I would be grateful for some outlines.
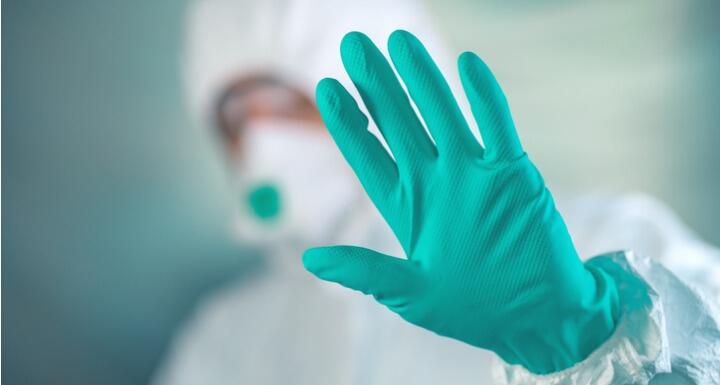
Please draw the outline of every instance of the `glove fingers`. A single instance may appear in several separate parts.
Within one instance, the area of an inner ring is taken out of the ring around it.
[[[479,128],[485,147],[484,157],[488,159],[507,160],[513,159],[523,154],[523,150],[516,132],[505,96],[488,67],[478,56],[470,52],[465,52],[458,59],[459,72],[463,86],[470,103],[472,111]]]
[[[398,177],[396,165],[383,146],[375,136],[367,130],[368,119],[359,109],[356,102],[343,86],[335,79],[326,78],[320,81],[316,89],[316,97],[319,110],[323,120],[339,149],[358,177],[371,198],[376,203],[388,197],[396,184]]]
[[[351,32],[344,36],[341,45],[341,54],[343,63],[348,74],[357,88],[368,110],[381,132],[392,152],[399,167],[419,167],[418,159],[433,157],[436,150],[411,106],[407,96],[386,59],[376,46],[372,43],[368,37],[358,32]]]
[[[321,279],[338,283],[348,288],[373,296],[381,303],[397,305],[399,300],[411,293],[416,292],[419,284],[421,271],[418,266],[407,260],[385,255],[365,248],[349,246],[333,246],[308,249],[303,256],[303,263],[306,269]]]
[[[410,95],[418,108],[434,139],[440,155],[454,155],[462,151],[470,151],[471,155],[482,156],[482,148],[473,136],[447,83],[440,71],[423,45],[415,36],[403,30],[399,30],[390,35],[388,45],[390,56],[398,72],[408,89]]]

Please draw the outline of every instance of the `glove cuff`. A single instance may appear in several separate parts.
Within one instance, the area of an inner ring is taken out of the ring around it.
[[[597,267],[594,263],[588,263],[583,267],[586,275],[583,281],[573,287],[577,292],[577,302],[566,304],[545,300],[537,310],[537,318],[532,317],[519,323],[521,326],[502,336],[499,343],[490,348],[508,363],[521,365],[532,373],[545,374],[563,370],[586,358],[612,335],[620,315],[620,308],[615,280],[602,269]]]
[[[611,336],[583,360],[568,368],[557,372],[541,375],[530,372],[525,366],[500,363],[494,367],[494,375],[499,383],[516,385],[533,384],[588,384],[617,383],[645,384],[658,373],[670,371],[670,361],[668,344],[665,328],[665,321],[660,300],[656,291],[644,281],[634,267],[637,258],[630,252],[616,252],[593,258],[585,264],[594,275],[608,277],[615,283],[619,296],[620,318]],[[621,380],[627,379],[628,383]]]

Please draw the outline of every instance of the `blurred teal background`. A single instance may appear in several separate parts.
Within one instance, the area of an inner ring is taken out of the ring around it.
[[[200,297],[256,265],[255,255],[234,245],[227,236],[232,197],[228,196],[216,151],[210,138],[191,124],[184,106],[180,64],[185,2],[164,0],[123,2],[12,0],[3,2],[2,73],[3,246],[2,275],[2,379],[9,384],[133,384],[146,382],[162,355],[172,333]],[[714,1],[496,1],[440,0],[428,2],[453,51],[474,50],[487,59],[504,85],[526,145],[551,184],[577,190],[645,191],[667,201],[691,227],[708,240],[720,244],[720,151],[720,72],[720,5]]]
[[[2,280],[2,380],[8,384],[144,384],[159,360],[171,333],[203,293],[242,271],[247,258],[227,237],[230,201],[211,141],[190,123],[184,108],[179,64],[184,3],[176,1],[52,1],[22,0],[3,3],[2,124],[3,219]]]

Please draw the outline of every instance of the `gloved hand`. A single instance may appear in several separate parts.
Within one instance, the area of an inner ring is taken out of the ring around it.
[[[316,88],[319,111],[336,144],[361,181],[364,188],[401,243],[407,258],[397,258],[359,247],[341,246],[307,249],[302,260],[306,268],[320,278],[369,294],[408,321],[442,335],[497,352],[507,363],[521,364],[534,373],[547,373],[564,369],[583,359],[611,335],[618,317],[618,300],[615,284],[608,275],[581,262],[543,179],[520,145],[505,99],[489,68],[473,53],[462,53],[458,62],[461,79],[483,139],[484,147],[474,139],[444,78],[420,42],[406,31],[396,31],[389,37],[389,54],[435,142],[430,139],[387,60],[366,36],[357,32],[347,34],[340,45],[343,64],[392,152],[394,160],[367,127],[368,121],[346,90],[334,79],[323,79]]]

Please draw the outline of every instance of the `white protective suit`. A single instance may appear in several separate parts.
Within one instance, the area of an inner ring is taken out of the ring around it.
[[[272,157],[286,158],[286,164],[312,163],[315,176],[324,187],[308,193],[306,198],[290,203],[291,216],[282,222],[273,239],[273,228],[262,229],[241,209],[236,230],[248,241],[272,240],[263,244],[267,258],[262,270],[250,279],[229,286],[204,301],[178,335],[155,379],[156,385],[215,384],[551,384],[720,384],[720,316],[716,307],[720,300],[720,251],[700,241],[662,203],[642,194],[555,196],[581,257],[609,254],[615,263],[623,314],[614,334],[588,358],[563,372],[537,377],[518,367],[506,366],[491,353],[432,333],[409,324],[368,297],[318,280],[304,270],[299,257],[306,246],[322,244],[349,244],[366,246],[391,255],[403,255],[392,233],[349,174],[349,168],[327,151],[330,140],[283,140],[267,128],[248,128],[255,165],[241,168],[259,179],[265,172],[290,191],[303,194],[295,187],[303,166],[290,173]],[[413,31],[428,47],[445,73],[456,73],[443,59],[442,49],[421,9],[409,1],[384,2],[382,13],[363,18],[368,2],[301,1],[265,1],[251,7],[234,0],[200,1],[191,11],[188,59],[188,89],[193,109],[202,117],[222,84],[238,74],[260,70],[275,72],[311,93],[317,80],[326,75],[346,80],[339,63],[338,46],[343,34],[352,29],[364,31],[372,38],[382,42],[396,27]],[[634,294],[623,289],[622,280],[639,279],[646,283],[653,303],[629,305]],[[301,207],[322,207],[325,202],[331,208],[315,218]],[[306,152],[328,155],[327,161],[302,159]],[[336,15],[331,24],[313,18],[313,14]],[[289,142],[297,144],[295,150],[286,149]]]

